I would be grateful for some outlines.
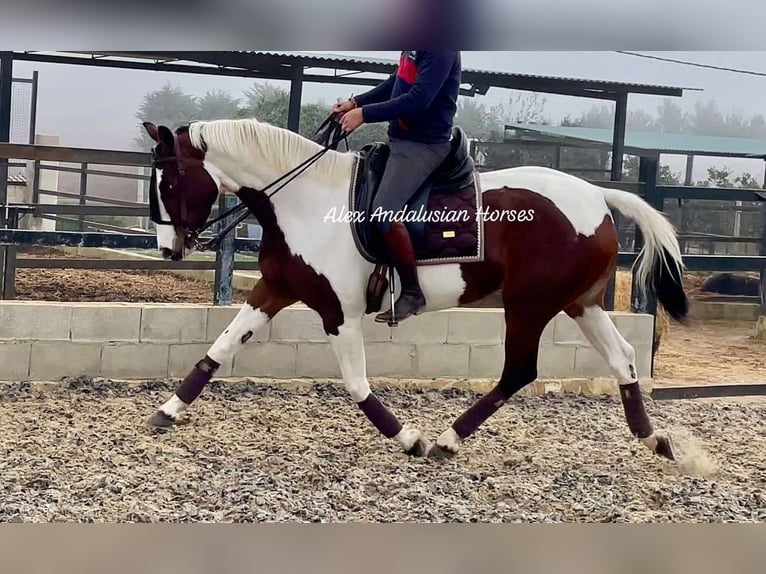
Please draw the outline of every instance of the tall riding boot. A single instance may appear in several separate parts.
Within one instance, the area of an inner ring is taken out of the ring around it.
[[[402,222],[393,222],[388,232],[383,235],[390,252],[393,266],[397,270],[401,283],[401,293],[394,306],[395,313],[397,321],[403,320],[412,315],[422,310],[426,303],[425,298],[421,290],[418,279],[416,261],[414,250],[408,230]],[[392,318],[390,311],[375,316],[375,322],[387,322]]]

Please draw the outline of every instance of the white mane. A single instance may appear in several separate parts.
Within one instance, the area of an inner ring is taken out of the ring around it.
[[[189,133],[192,144],[199,149],[203,148],[203,140],[208,150],[226,154],[247,162],[256,162],[270,166],[281,174],[286,173],[322,149],[322,146],[291,131],[252,119],[222,120],[195,122],[190,125]],[[347,183],[356,153],[342,153],[330,150],[303,173],[308,173],[331,184]]]

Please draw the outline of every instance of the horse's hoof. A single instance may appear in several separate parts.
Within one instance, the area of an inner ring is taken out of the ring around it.
[[[453,458],[457,453],[457,452],[446,447],[443,447],[435,443],[431,448],[428,453],[428,457],[439,460]]]
[[[657,441],[657,445],[654,452],[658,455],[673,461],[676,460],[673,453],[672,442],[669,436],[657,435],[656,437]]]
[[[176,425],[176,419],[158,409],[149,419],[147,422],[147,426],[151,429],[158,430],[164,430]]]
[[[425,439],[421,437],[416,440],[416,441],[410,449],[406,451],[407,455],[415,457],[426,457],[429,451],[430,444]]]

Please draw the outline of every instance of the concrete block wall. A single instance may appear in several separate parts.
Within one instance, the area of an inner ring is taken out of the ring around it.
[[[222,307],[183,304],[57,303],[0,301],[0,380],[52,380],[81,375],[128,379],[183,377],[236,315],[240,306]],[[365,348],[368,375],[398,378],[498,378],[502,370],[505,341],[503,311],[477,308],[448,310],[412,317],[393,330],[366,317],[364,322]],[[340,377],[340,371],[316,313],[300,305],[282,310],[271,323],[253,337],[233,360],[223,365],[218,376],[291,378],[300,377]],[[561,313],[547,325],[540,343],[538,372],[541,379],[612,377],[608,367],[570,318]],[[650,378],[652,327],[652,316],[617,312],[609,315],[621,334],[635,347],[639,377]]]

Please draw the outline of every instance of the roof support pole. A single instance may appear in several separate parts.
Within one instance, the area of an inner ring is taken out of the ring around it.
[[[13,52],[0,52],[0,142],[10,142],[12,81],[13,57]],[[7,200],[8,174],[8,158],[0,158],[0,204],[5,204]],[[5,209],[0,209],[0,226],[4,225],[6,221],[6,214]]]
[[[0,142],[10,142],[13,57],[13,52],[0,52]],[[16,246],[0,246],[0,299],[14,298]],[[8,222],[5,205],[8,199],[8,158],[0,158],[0,206],[0,228],[4,228]]]
[[[613,136],[611,170],[611,181],[622,181],[622,174],[627,116],[627,103],[628,97],[627,93],[620,93],[615,98],[615,110]],[[607,286],[604,299],[605,308],[608,310],[614,310],[615,293],[615,284],[616,276],[614,273]],[[613,218],[619,234],[620,218],[619,214],[613,211]]]
[[[615,101],[616,105],[615,110],[612,151],[611,180],[616,181],[622,180],[622,173],[624,154],[625,138],[627,118],[627,103],[628,97],[626,93],[617,94]]]
[[[292,73],[290,89],[288,115],[288,129],[297,133],[299,132],[303,81],[303,67],[297,65],[292,67]]]

